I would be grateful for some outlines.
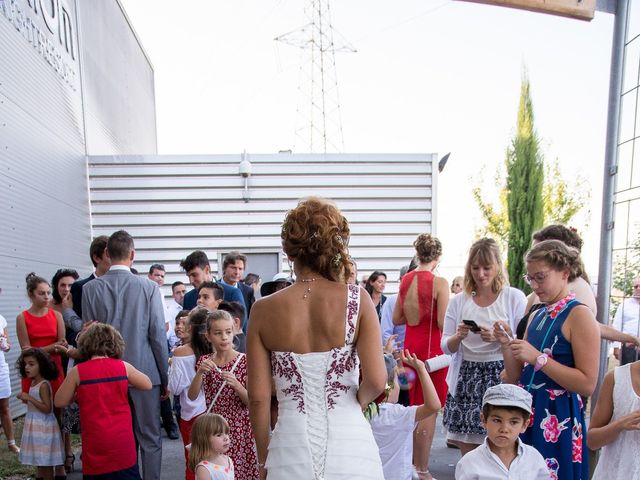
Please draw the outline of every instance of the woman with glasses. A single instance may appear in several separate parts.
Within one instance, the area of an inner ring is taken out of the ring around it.
[[[535,447],[545,458],[552,478],[579,480],[589,478],[584,416],[584,405],[580,395],[587,396],[592,395],[597,382],[599,363],[600,335],[595,317],[590,309],[576,300],[575,294],[570,292],[569,283],[582,274],[583,268],[578,251],[557,240],[546,240],[535,245],[525,256],[527,272],[525,278],[545,307],[532,313],[524,340],[512,339],[510,327],[506,322],[497,322],[493,330],[501,345],[505,363],[505,382],[521,384],[533,397],[533,413],[527,429],[521,437],[524,442]]]
[[[575,229],[558,224],[551,224],[532,234],[532,244],[534,245],[545,240],[558,240],[580,252],[583,245],[583,241]],[[640,339],[637,329],[625,329],[630,333],[625,333],[621,327],[614,321],[613,326],[599,323],[601,339],[633,345],[625,350],[635,357],[635,347],[640,347]],[[583,269],[582,274],[568,283],[570,293],[576,294],[576,300],[586,306],[596,315],[597,309],[595,295],[586,273]],[[519,339],[524,338],[528,320],[532,312],[544,306],[533,291],[528,297],[526,313],[518,325],[516,335]]]
[[[464,455],[484,442],[486,431],[481,425],[480,414],[483,396],[486,389],[501,382],[500,374],[503,369],[503,356],[500,345],[494,335],[494,324],[501,320],[513,328],[524,313],[526,298],[521,291],[509,286],[507,275],[504,269],[499,248],[495,240],[483,237],[472,245],[465,269],[463,292],[451,298],[446,312],[441,347],[444,352],[454,356],[447,375],[448,393],[444,411],[443,423],[447,429],[447,441],[456,444]]]

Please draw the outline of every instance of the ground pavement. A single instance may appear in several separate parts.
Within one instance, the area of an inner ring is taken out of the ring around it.
[[[431,453],[430,470],[436,480],[454,480],[454,469],[460,455],[458,450],[447,448],[441,422],[441,416],[439,416],[433,445]],[[170,440],[163,434],[163,447],[162,480],[179,480],[184,478],[184,466],[183,445],[181,440]],[[80,473],[81,465],[79,457],[76,461],[76,471],[68,475],[68,480],[82,480],[82,474]]]

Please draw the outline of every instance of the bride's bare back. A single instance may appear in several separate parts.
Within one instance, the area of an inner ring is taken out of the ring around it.
[[[270,351],[288,351],[297,353],[324,352],[344,345],[345,331],[345,314],[347,303],[347,285],[320,278],[310,282],[299,282],[260,301],[261,323],[260,334],[264,347]],[[361,289],[361,303],[369,303],[374,315],[373,306],[367,294]],[[360,316],[369,309],[361,305]],[[357,342],[360,321],[358,321],[356,335]]]

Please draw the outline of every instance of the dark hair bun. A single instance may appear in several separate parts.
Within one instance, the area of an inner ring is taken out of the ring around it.
[[[421,263],[427,263],[438,258],[442,255],[442,245],[439,239],[429,234],[424,233],[419,235],[413,244],[416,250],[416,255]]]
[[[31,272],[25,276],[26,286],[27,292],[29,295],[36,290],[39,284],[44,283],[48,284],[47,280],[39,276],[33,272]]]

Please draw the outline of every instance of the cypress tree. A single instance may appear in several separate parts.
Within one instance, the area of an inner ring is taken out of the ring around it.
[[[526,269],[523,257],[530,246],[532,233],[540,228],[543,223],[543,190],[544,172],[543,159],[539,149],[539,140],[534,127],[534,118],[529,81],[525,74],[522,82],[516,134],[506,156],[507,180],[507,203],[510,226],[508,237],[508,250],[507,267],[511,285],[528,292],[528,288],[522,277]]]

